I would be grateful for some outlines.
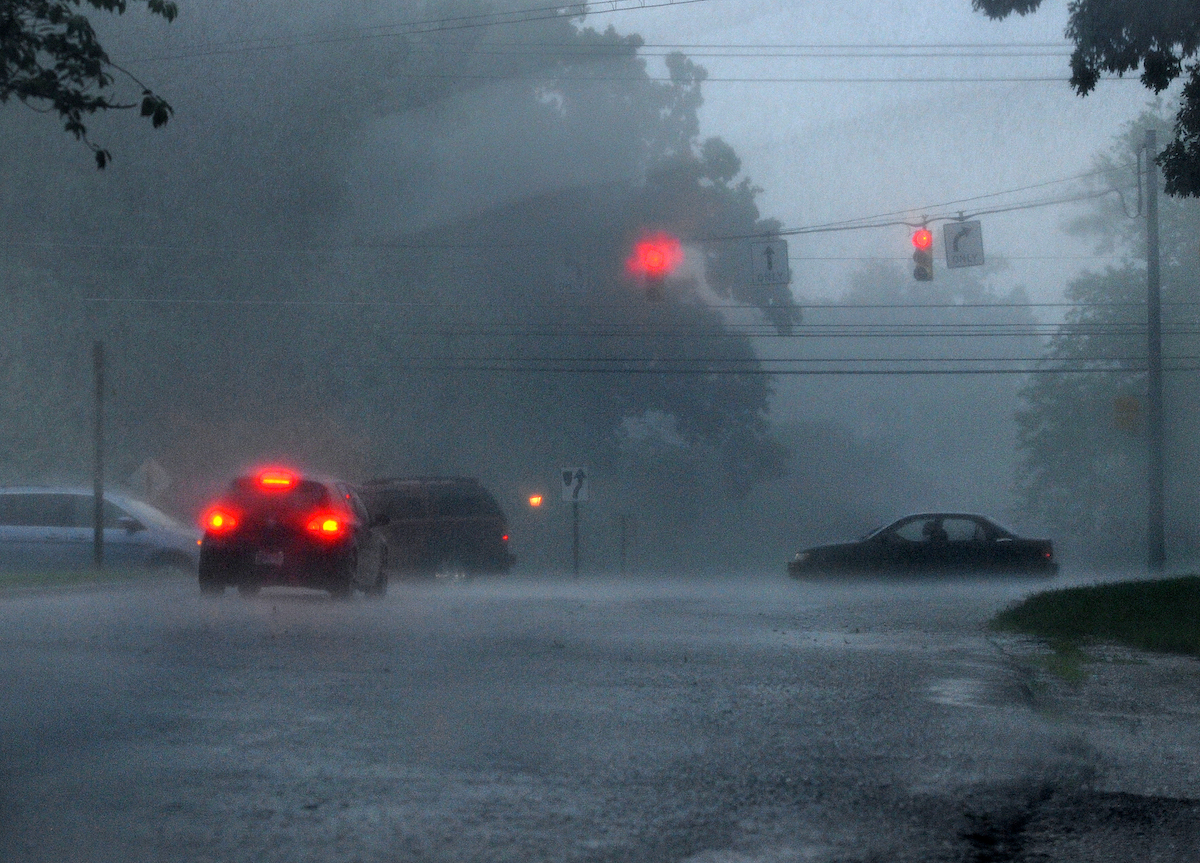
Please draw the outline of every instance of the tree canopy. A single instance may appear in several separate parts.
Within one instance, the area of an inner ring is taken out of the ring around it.
[[[167,123],[173,111],[168,102],[110,59],[87,17],[76,10],[86,3],[98,10],[122,15],[128,7],[128,0],[3,0],[0,4],[0,54],[4,59],[0,71],[0,103],[14,97],[37,110],[58,113],[66,131],[92,149],[98,168],[103,169],[111,159],[111,152],[89,140],[85,117],[100,111],[140,108],[140,115],[149,119],[155,129]],[[113,94],[114,72],[121,73],[141,89],[140,100],[125,102]],[[150,12],[172,22],[178,14],[177,5],[169,0],[143,0]]]
[[[1182,103],[1174,121],[1173,137],[1157,159],[1163,171],[1165,192],[1178,196],[1200,196],[1200,60],[1193,60],[1200,51],[1200,5],[1194,0],[1074,0],[1069,5],[1070,16],[1065,36],[1076,44],[1071,59],[1071,86],[1083,97],[1093,90],[1103,73],[1124,74],[1141,68],[1143,85],[1159,94],[1180,77],[1186,78],[1182,91]],[[998,20],[1014,13],[1024,15],[1039,9],[1043,0],[972,0],[974,8]]]
[[[0,370],[15,381],[11,402],[37,408],[0,414],[0,430],[21,446],[0,447],[0,474],[17,479],[75,471],[87,423],[78,370],[92,338],[105,337],[115,390],[110,402],[113,476],[124,476],[151,454],[178,479],[175,504],[184,511],[204,501],[209,483],[257,458],[279,458],[349,478],[429,472],[470,473],[493,485],[516,520],[523,488],[548,492],[545,479],[564,464],[587,464],[598,484],[588,517],[607,518],[617,507],[663,534],[640,533],[655,555],[702,554],[688,539],[693,517],[709,517],[784,469],[784,452],[768,425],[772,380],[758,366],[752,334],[786,332],[800,317],[787,286],[754,284],[746,245],[721,238],[771,235],[779,226],[757,210],[757,191],[728,143],[698,134],[703,70],[681,55],[669,58],[670,81],[650,77],[636,36],[593,30],[568,14],[524,27],[516,34],[479,29],[449,38],[364,39],[189,62],[187,41],[239,34],[246,23],[275,27],[294,42],[313,26],[284,3],[203,10],[170,33],[174,60],[161,79],[188,108],[165,131],[165,148],[122,128],[113,139],[138,170],[117,165],[87,182],[50,139],[28,134],[24,118],[0,117],[0,145],[9,148],[15,168],[0,178],[0,216],[15,251],[9,264],[23,310],[0,341]],[[645,230],[671,231],[686,242],[686,270],[667,282],[663,302],[651,302],[623,269],[632,242]],[[61,337],[30,354],[18,336],[60,320]],[[51,379],[54,368],[72,368],[71,381]]]

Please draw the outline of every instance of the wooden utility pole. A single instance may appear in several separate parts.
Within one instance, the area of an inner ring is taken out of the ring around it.
[[[104,451],[103,442],[104,368],[104,350],[102,340],[96,340],[93,347],[94,397],[94,465],[93,488],[94,501],[93,514],[93,556],[95,568],[99,569],[103,567],[104,553],[103,519],[104,487],[103,460]]]
[[[1147,385],[1148,507],[1147,564],[1150,572],[1162,572],[1165,562],[1164,499],[1164,471],[1163,456],[1164,428],[1159,234],[1157,193],[1158,187],[1156,134],[1154,129],[1147,129],[1145,141],[1147,192],[1147,280],[1148,368]]]

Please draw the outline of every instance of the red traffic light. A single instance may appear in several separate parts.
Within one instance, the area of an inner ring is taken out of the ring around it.
[[[626,269],[631,276],[659,280],[670,274],[682,263],[684,255],[681,243],[676,237],[660,232],[642,238],[634,245],[631,255],[626,261]]]
[[[915,247],[913,255],[915,266],[913,273],[914,278],[919,281],[931,281],[933,277],[933,256],[932,251],[933,237],[931,231],[923,227],[914,232],[912,236],[912,242]]]

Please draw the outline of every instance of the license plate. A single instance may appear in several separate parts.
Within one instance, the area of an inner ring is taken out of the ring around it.
[[[282,566],[284,559],[284,552],[280,551],[273,552],[257,551],[255,558],[255,564],[265,566]]]

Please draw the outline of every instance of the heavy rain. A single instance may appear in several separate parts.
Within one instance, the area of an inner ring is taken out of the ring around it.
[[[4,223],[0,287],[0,860],[560,861],[1189,860],[1200,858],[1200,745],[1194,737],[1200,621],[1192,610],[1176,636],[1134,618],[1134,590],[1179,590],[1166,610],[1194,609],[1200,541],[1198,306],[1200,275],[1200,17],[1168,0],[1140,3],[1108,44],[1102,2],[679,0],[375,2],[0,1],[0,194]],[[1012,615],[1094,589],[1125,598],[1018,626]]]

